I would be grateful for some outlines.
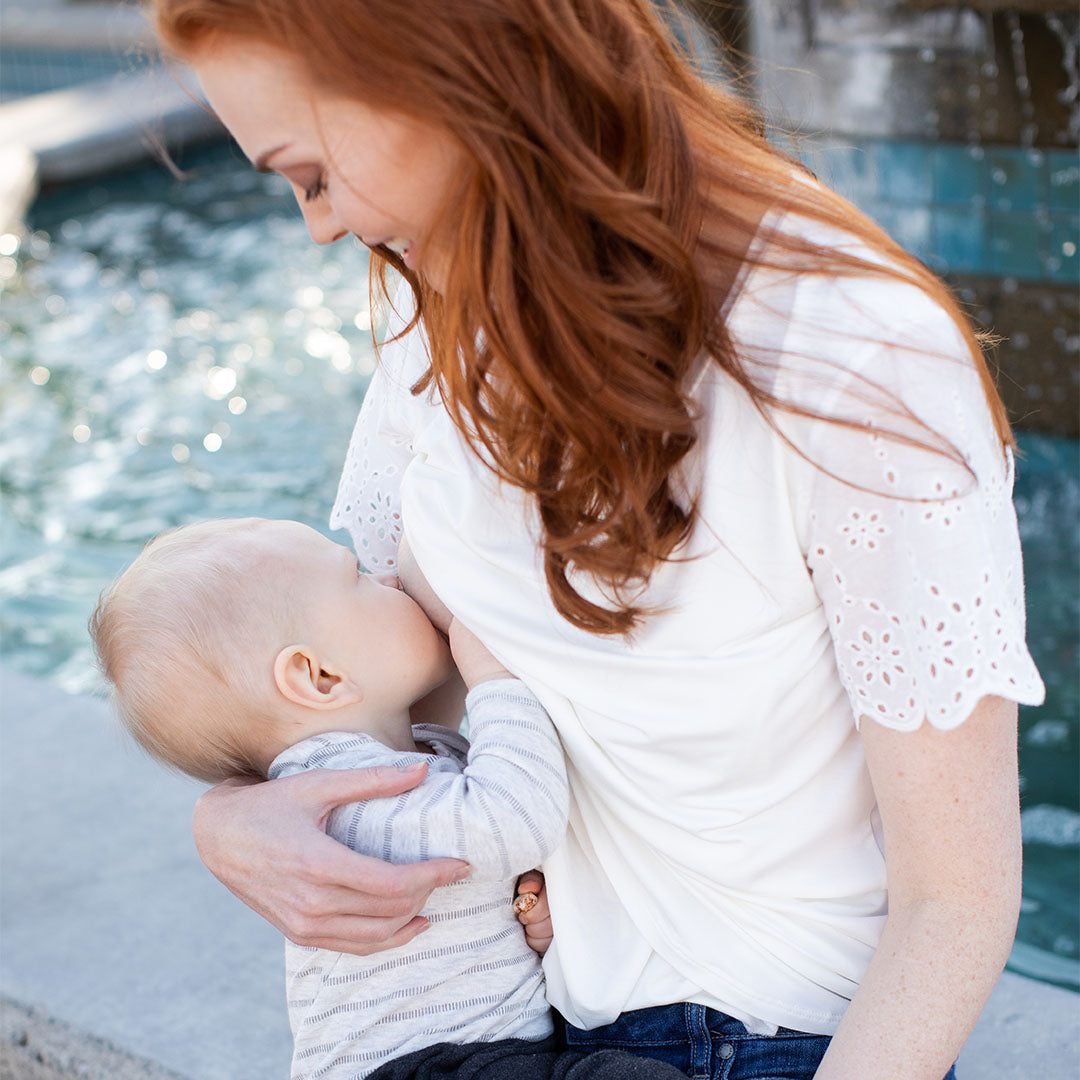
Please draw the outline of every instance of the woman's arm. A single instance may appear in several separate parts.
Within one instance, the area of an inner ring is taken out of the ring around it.
[[[318,770],[263,783],[230,780],[206,792],[196,804],[193,826],[201,860],[237,897],[298,944],[363,955],[405,944],[429,925],[418,915],[433,888],[468,876],[469,865],[457,859],[439,859],[399,866],[356,854],[324,833],[329,814],[338,804],[397,794],[416,786],[426,776],[426,767],[409,769]]]
[[[863,718],[862,740],[884,827],[890,908],[886,926],[877,951],[816,1075],[817,1080],[883,1080],[902,1074],[906,1080],[940,1080],[952,1065],[975,1023],[1007,959],[1015,931],[1021,894],[1021,837],[1018,797],[1016,704],[997,697],[983,697],[964,724],[945,732],[925,724],[915,732],[897,732]]]

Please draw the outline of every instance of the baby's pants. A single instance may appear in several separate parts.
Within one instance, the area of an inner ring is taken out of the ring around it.
[[[489,1043],[475,1043],[463,1045],[439,1044],[413,1052],[385,1064],[368,1076],[367,1080],[687,1080],[683,1072],[663,1062],[615,1050],[588,1053],[583,1051],[558,1049],[558,1042],[554,1038],[538,1042],[512,1039]]]

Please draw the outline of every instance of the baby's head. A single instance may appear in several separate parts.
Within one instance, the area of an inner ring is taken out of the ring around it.
[[[170,531],[154,539],[103,596],[89,624],[102,669],[113,686],[119,714],[135,738],[155,757],[199,779],[215,782],[237,774],[264,777],[271,760],[286,747],[315,733],[351,729],[384,737],[388,725],[403,723],[409,706],[444,680],[452,669],[448,647],[417,604],[397,587],[396,579],[361,573],[352,552],[300,523],[250,518],[204,522]]]

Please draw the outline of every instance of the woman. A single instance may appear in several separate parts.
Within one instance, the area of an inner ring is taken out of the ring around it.
[[[574,799],[567,841],[545,868],[554,937],[545,959],[549,995],[574,1046],[629,1046],[699,1077],[939,1078],[948,1073],[1009,952],[1020,897],[1015,702],[1039,702],[1043,688],[1025,648],[1008,426],[972,331],[943,286],[852,207],[767,146],[748,107],[695,75],[647,0],[155,0],[163,42],[195,66],[211,103],[255,165],[290,180],[316,242],[354,233],[371,247],[378,286],[392,265],[408,285],[355,431],[331,523],[349,529],[368,568],[394,567],[403,520],[417,563],[441,599],[545,702],[565,747]],[[415,778],[346,774],[250,787],[229,783],[200,800],[195,829],[205,861],[231,889],[297,941],[358,953],[397,945],[419,933],[427,891],[467,870],[449,860],[392,868],[339,849],[317,831],[333,804],[410,787]]]

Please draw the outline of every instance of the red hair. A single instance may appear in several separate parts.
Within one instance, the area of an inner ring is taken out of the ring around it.
[[[697,406],[686,388],[698,357],[708,355],[736,380],[767,418],[776,408],[815,416],[797,403],[777,400],[734,347],[721,316],[740,269],[749,261],[835,276],[882,275],[919,288],[949,314],[971,349],[1002,443],[1012,443],[1007,420],[973,330],[945,285],[838,194],[797,178],[803,167],[769,145],[756,110],[726,88],[703,80],[649,0],[153,0],[158,32],[167,49],[188,58],[216,38],[252,38],[296,55],[318,83],[451,132],[474,166],[446,219],[454,257],[438,293],[385,250],[373,255],[373,280],[385,295],[387,264],[406,274],[414,293],[431,344],[432,368],[414,392],[434,381],[454,422],[502,478],[532,494],[540,511],[545,578],[555,606],[570,622],[593,633],[627,633],[645,611],[624,599],[687,539],[696,508],[676,491],[676,470],[696,441]],[[747,252],[759,224],[738,209],[750,201],[836,227],[867,244],[881,259],[874,262],[776,231],[754,256]],[[613,606],[597,605],[576,592],[567,577],[581,571],[610,586]],[[947,439],[928,430],[924,439],[895,435],[964,462]],[[855,419],[821,418],[857,428]]]

